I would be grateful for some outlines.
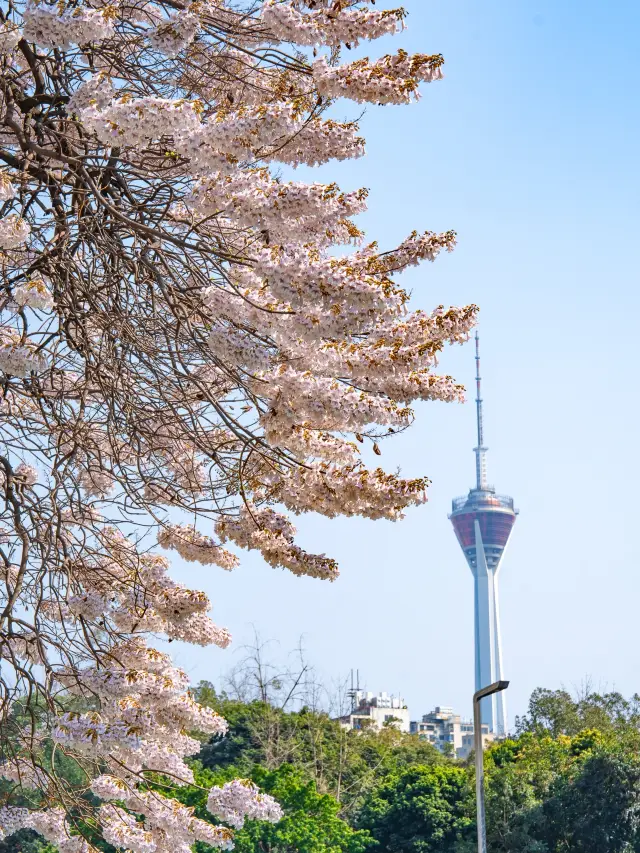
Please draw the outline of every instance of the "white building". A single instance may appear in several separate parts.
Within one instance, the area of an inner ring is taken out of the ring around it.
[[[358,690],[353,692],[354,706],[350,713],[339,719],[343,727],[359,730],[371,727],[377,730],[381,729],[386,725],[394,725],[401,731],[406,733],[410,732],[410,716],[409,711],[403,699],[383,692],[376,695],[370,692]]]
[[[468,757],[474,746],[474,727],[472,721],[462,719],[451,707],[437,706],[434,711],[423,716],[421,722],[411,721],[410,726],[410,732],[427,741],[444,753],[448,753],[462,759]],[[482,733],[484,745],[494,740],[495,735],[489,731],[489,724],[482,724]]]

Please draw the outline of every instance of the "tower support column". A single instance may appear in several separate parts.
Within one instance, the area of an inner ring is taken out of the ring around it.
[[[500,566],[500,562],[495,568],[493,572],[493,600],[494,622],[494,680],[499,681],[503,680],[501,635],[500,626],[498,576]],[[495,712],[495,731],[498,736],[505,736],[507,732],[507,721],[506,698],[505,691],[494,694]]]
[[[474,523],[475,535],[476,566],[474,571],[476,641],[475,645],[476,667],[476,692],[495,682],[495,635],[494,580],[493,572],[487,564],[479,523],[476,519]],[[481,711],[482,723],[488,725],[490,731],[494,731],[495,716],[494,711],[495,702],[493,695],[481,700]]]

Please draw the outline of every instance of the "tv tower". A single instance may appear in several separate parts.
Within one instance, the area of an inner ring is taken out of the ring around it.
[[[476,486],[470,490],[468,496],[455,499],[452,504],[451,520],[458,540],[474,578],[475,691],[503,678],[499,610],[498,577],[503,555],[518,513],[511,497],[497,495],[494,487],[487,484],[486,473],[486,449],[484,439],[480,368],[479,337],[476,332],[477,447],[473,449],[476,456]],[[506,694],[502,692],[482,700],[482,722],[488,725],[490,731],[498,735],[506,735]]]

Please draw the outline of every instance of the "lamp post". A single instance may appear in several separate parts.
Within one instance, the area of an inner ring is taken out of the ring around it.
[[[481,715],[481,700],[508,687],[510,682],[501,680],[481,689],[474,694],[473,701],[474,727],[474,738],[476,778],[477,822],[478,853],[487,853],[486,836],[484,779],[483,746]]]

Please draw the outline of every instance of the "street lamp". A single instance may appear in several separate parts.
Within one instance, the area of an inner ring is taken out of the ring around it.
[[[474,740],[476,776],[477,823],[478,853],[487,853],[486,836],[484,779],[483,746],[480,700],[505,689],[510,685],[508,681],[501,680],[481,689],[474,694],[473,701],[474,725]]]

